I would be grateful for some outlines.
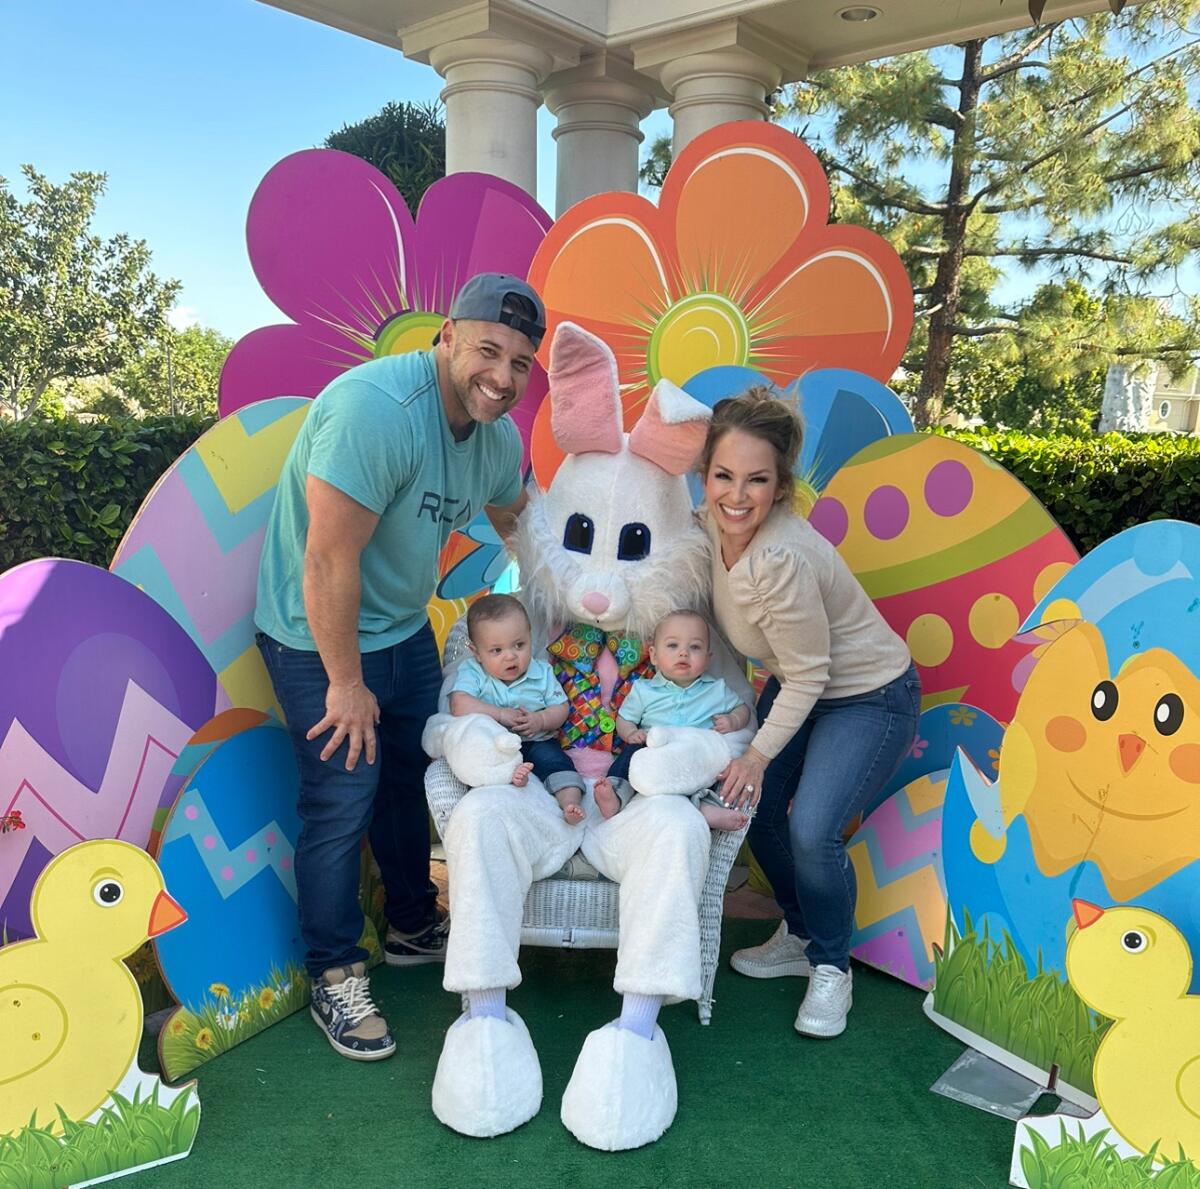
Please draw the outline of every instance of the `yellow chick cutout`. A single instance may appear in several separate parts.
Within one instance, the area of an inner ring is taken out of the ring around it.
[[[1096,1012],[1113,1020],[1094,1058],[1093,1079],[1103,1116],[1112,1129],[1139,1153],[1148,1153],[1157,1143],[1157,1157],[1174,1161],[1187,1157],[1200,1164],[1200,997],[1187,994],[1192,975],[1192,957],[1186,940],[1170,922],[1155,913],[1134,907],[1103,908],[1079,899],[1072,903],[1077,928],[1067,945],[1066,963],[1069,981],[1083,1001]]]
[[[123,961],[147,940],[183,923],[187,915],[167,893],[159,869],[147,853],[123,841],[99,840],[81,843],[56,856],[43,871],[33,889],[30,914],[37,938],[10,944],[0,952],[0,1135],[23,1129],[35,1116],[37,1125],[59,1127],[59,1107],[73,1121],[83,1121],[105,1102],[133,1066],[142,1031],[143,1011],[139,987]]]

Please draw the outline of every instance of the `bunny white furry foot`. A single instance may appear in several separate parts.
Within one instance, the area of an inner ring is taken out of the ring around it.
[[[539,1061],[526,1026],[516,1013],[507,1008],[505,1021],[492,1016],[461,1017],[447,1032],[432,1088],[432,1105],[435,1116],[445,1125],[462,1134],[485,1139],[511,1131],[531,1119],[540,1109],[543,1088]]]
[[[646,746],[635,754],[630,762],[629,779],[633,787],[642,795],[689,795],[712,784],[718,774],[727,767],[733,755],[725,737],[714,730],[686,727],[664,727],[652,727],[647,735]]]
[[[577,1139],[591,1147],[609,1152],[638,1148],[659,1139],[673,1121],[677,1107],[677,1086],[669,1047],[662,1029],[656,1025],[652,1041],[613,1022],[587,1035],[562,1101],[561,1120]]]
[[[489,716],[481,714],[461,715],[435,714],[427,721],[422,737],[422,749],[432,758],[445,757],[454,775],[468,787],[510,784],[516,766],[521,762],[520,739]]]

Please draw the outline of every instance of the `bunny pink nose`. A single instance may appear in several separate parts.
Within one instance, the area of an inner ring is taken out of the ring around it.
[[[610,605],[610,599],[607,597],[597,592],[591,592],[584,596],[581,601],[584,608],[594,614],[600,614],[607,610]]]

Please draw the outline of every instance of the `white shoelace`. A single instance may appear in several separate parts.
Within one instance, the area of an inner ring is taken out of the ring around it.
[[[844,984],[845,974],[833,967],[827,966],[818,966],[811,972],[809,992],[816,999],[828,1000],[840,992]]]
[[[377,1014],[377,1009],[371,998],[369,987],[369,980],[365,977],[348,976],[339,984],[329,984],[328,991],[342,1013],[352,1025],[356,1025],[369,1015]]]

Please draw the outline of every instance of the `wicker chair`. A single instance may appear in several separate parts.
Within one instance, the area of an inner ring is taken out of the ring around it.
[[[525,944],[571,948],[616,948],[618,943],[618,885],[602,876],[578,853],[553,877],[534,882],[525,901],[521,940]],[[713,831],[709,863],[699,905],[701,945],[702,990],[698,1005],[700,1023],[707,1025],[711,1020],[715,974],[719,955],[723,899],[729,873],[748,826],[732,832]],[[442,838],[455,805],[468,790],[452,773],[444,758],[428,766],[425,779],[427,799],[438,834]]]

